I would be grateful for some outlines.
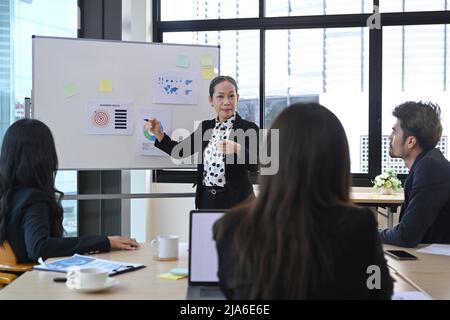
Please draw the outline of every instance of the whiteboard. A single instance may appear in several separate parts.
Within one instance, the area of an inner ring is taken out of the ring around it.
[[[46,123],[50,128],[54,136],[59,162],[59,169],[89,170],[108,169],[146,169],[179,167],[171,161],[170,157],[157,150],[158,155],[142,154],[143,150],[142,135],[145,130],[143,116],[148,108],[162,113],[168,119],[170,130],[165,130],[170,136],[174,129],[181,129],[185,132],[193,132],[200,121],[214,118],[215,112],[208,102],[210,78],[219,73],[219,48],[215,46],[198,46],[68,38],[42,37],[33,36],[33,67],[32,116]],[[179,100],[163,96],[174,93],[158,83],[160,78],[176,77],[184,87],[174,88],[183,93],[177,96]],[[127,120],[124,128],[117,127],[118,117],[116,109],[126,107]],[[100,113],[98,106],[107,106]]]

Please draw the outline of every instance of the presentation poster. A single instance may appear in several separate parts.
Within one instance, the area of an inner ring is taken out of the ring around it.
[[[170,135],[171,131],[172,114],[170,110],[165,110],[150,108],[144,108],[146,109],[141,109],[139,113],[140,117],[137,121],[139,127],[138,138],[138,153],[141,155],[145,155],[168,156],[166,154],[154,146],[156,138],[150,131],[150,123],[143,119],[157,118],[161,123],[162,131],[169,135]]]
[[[193,72],[185,71],[159,71],[155,73],[153,88],[153,103],[174,104],[180,104],[193,105],[198,103],[198,96],[199,78]]]
[[[133,135],[132,109],[132,102],[89,101],[86,106],[85,128],[88,134],[105,135]]]

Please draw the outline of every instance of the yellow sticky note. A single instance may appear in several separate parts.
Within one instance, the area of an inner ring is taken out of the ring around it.
[[[99,92],[107,93],[111,93],[113,90],[112,81],[110,80],[100,80],[99,87]]]
[[[69,83],[64,86],[64,91],[66,98],[68,98],[74,96],[78,94],[78,90],[74,83]]]
[[[179,55],[177,56],[176,65],[177,67],[188,68],[189,68],[190,64],[189,57],[185,55]]]
[[[208,80],[210,80],[214,78],[215,76],[214,68],[213,67],[210,67],[206,68],[202,68],[202,75],[203,79]]]
[[[181,279],[186,277],[186,275],[175,275],[171,273],[163,273],[165,274],[160,274],[158,277],[162,279],[171,280],[176,280]]]
[[[211,56],[212,55],[206,54],[202,54],[200,57],[201,67],[213,67],[213,62]]]

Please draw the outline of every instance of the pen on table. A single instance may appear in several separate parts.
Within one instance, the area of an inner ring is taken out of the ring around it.
[[[56,277],[52,279],[54,280],[52,281],[57,282],[62,282],[62,283],[66,282],[67,279],[64,277]]]

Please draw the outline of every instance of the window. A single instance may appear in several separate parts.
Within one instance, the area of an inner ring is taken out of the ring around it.
[[[352,172],[356,173],[360,172],[360,156],[359,143],[360,135],[368,135],[368,121],[355,121],[355,119],[368,119],[368,28],[330,28],[326,29],[274,30],[266,31],[266,43],[271,43],[266,48],[265,90],[265,127],[270,127],[271,123],[281,110],[293,103],[299,101],[305,102],[310,101],[317,102],[325,106],[335,113],[345,127],[350,147]]]
[[[304,0],[300,1],[290,0],[266,0],[266,16],[270,17],[277,16],[298,16],[319,15],[340,14],[363,13],[367,13],[372,12],[372,0],[342,0],[338,1],[322,0]]]
[[[253,74],[238,81],[241,88],[249,87],[260,96],[256,117],[260,119],[260,127],[267,128],[282,109],[295,101],[316,101],[331,109],[340,119],[349,138],[354,185],[370,185],[370,180],[380,173],[387,164],[400,166],[402,161],[387,158],[385,148],[392,123],[390,119],[392,108],[406,98],[425,100],[430,98],[444,106],[447,100],[448,72],[447,25],[450,21],[447,0],[420,1],[416,0],[348,0],[342,1],[320,0],[258,0],[259,8],[264,8],[264,12],[248,14],[255,19],[246,19],[236,14],[228,17],[211,14],[221,5],[229,1],[217,1],[195,0],[189,9],[192,17],[192,11],[209,12],[198,19],[206,19],[183,24],[171,22],[181,18],[165,16],[162,21],[153,21],[155,41],[212,44],[221,43],[221,58],[241,61],[245,58],[258,60],[252,68]],[[378,4],[381,12],[395,12],[395,14],[381,14],[382,28],[369,30],[366,19],[373,10]],[[439,146],[446,149],[449,116],[443,109],[444,136]],[[234,33],[234,39],[228,43],[219,35],[228,32]],[[221,67],[221,74],[230,72],[224,61]],[[240,32],[255,33],[250,37],[243,39]],[[240,5],[247,1],[233,0],[233,4]],[[250,38],[254,42],[245,47]],[[178,2],[171,0],[172,7]],[[156,0],[161,4],[167,1]],[[229,73],[233,76],[242,74]]]
[[[380,12],[396,12],[419,11],[433,11],[448,10],[448,5],[446,0],[429,0],[425,1],[421,0],[380,0]]]
[[[449,85],[449,53],[447,49],[449,38],[447,31],[449,25],[419,25],[417,26],[395,26],[383,28],[383,116],[382,120],[383,135],[389,135],[396,118],[392,116],[392,111],[396,105],[406,101],[430,101],[440,105],[443,130],[442,138],[438,146],[447,158],[447,139],[450,127],[450,116],[447,105],[450,100]],[[399,173],[408,173],[407,168],[403,166],[399,168]],[[386,167],[385,161],[392,158],[383,159],[382,167]]]
[[[244,1],[238,0],[226,0],[228,1],[214,0],[165,0],[160,2],[161,4],[161,21],[182,20],[218,19],[245,18],[257,17],[259,13],[259,4],[258,0],[248,0]]]
[[[32,35],[72,37],[77,37],[77,16],[78,8],[76,0],[19,0],[15,1],[7,0],[0,0],[0,143],[5,132],[11,123],[25,116],[25,98],[31,98],[32,80]],[[65,213],[63,224],[69,237],[75,235],[77,222],[76,201],[62,201]],[[65,193],[76,192],[76,171],[59,171],[56,182],[57,188]]]
[[[240,115],[245,119],[259,124],[259,88],[258,84],[259,80],[259,31],[249,30],[241,30],[237,31],[190,32],[170,33],[164,33],[164,43],[173,43],[207,45],[220,45],[220,74],[232,76],[237,81],[240,98],[237,110]],[[205,93],[205,103],[207,103],[207,93]]]

